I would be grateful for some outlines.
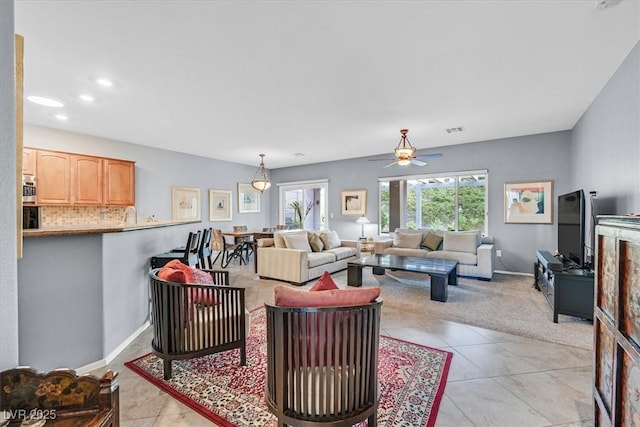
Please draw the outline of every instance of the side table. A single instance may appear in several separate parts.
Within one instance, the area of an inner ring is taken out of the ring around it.
[[[365,253],[367,255],[373,254],[375,250],[375,246],[374,242],[361,242],[361,246],[360,251],[361,253]]]

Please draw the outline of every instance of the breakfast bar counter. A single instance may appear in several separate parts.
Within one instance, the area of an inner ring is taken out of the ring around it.
[[[178,222],[174,221],[158,221],[138,224],[119,224],[69,225],[26,230],[22,258],[18,260],[19,344],[20,364],[34,366],[46,371],[62,366],[69,367],[84,373],[107,364],[149,324],[149,277],[150,259],[153,255],[184,244],[188,234],[203,227],[201,221]]]
[[[76,224],[54,225],[45,226],[35,229],[27,229],[23,230],[23,238],[34,237],[53,236],[76,235],[104,233],[110,233],[131,231],[154,228],[173,226],[195,223],[199,223],[201,221],[185,221],[163,220],[155,220],[148,222],[143,222],[127,224],[120,222],[110,222],[95,224]]]

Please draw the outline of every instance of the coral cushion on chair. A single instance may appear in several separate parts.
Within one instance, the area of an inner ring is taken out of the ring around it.
[[[277,285],[274,290],[275,296],[275,305],[283,307],[297,307],[301,308],[308,307],[335,307],[354,306],[366,304],[374,301],[380,294],[381,288],[377,287],[367,288],[343,289],[336,289],[319,292],[313,292],[295,289],[285,285]]]
[[[328,271],[325,271],[318,281],[308,290],[310,291],[321,291],[339,289]]]
[[[184,284],[197,284],[212,285],[214,284],[212,276],[207,272],[188,266],[177,260],[172,260],[164,266],[158,271],[157,276],[163,280]],[[189,298],[191,302],[196,304],[213,305],[218,303],[215,297],[212,293],[206,293],[199,289],[191,289]]]

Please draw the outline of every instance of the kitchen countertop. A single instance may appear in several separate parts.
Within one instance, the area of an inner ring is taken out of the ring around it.
[[[165,220],[157,220],[152,222],[140,222],[136,224],[125,224],[121,222],[112,222],[96,224],[76,224],[54,225],[44,226],[37,229],[27,229],[23,230],[23,237],[34,237],[51,236],[74,235],[106,233],[122,232],[179,225],[194,223],[200,223],[200,220],[181,221]]]

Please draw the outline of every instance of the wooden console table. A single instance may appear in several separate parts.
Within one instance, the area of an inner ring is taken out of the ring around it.
[[[566,267],[548,251],[537,251],[537,259],[534,272],[536,286],[544,295],[553,311],[553,321],[558,324],[558,314],[563,314],[593,320],[594,288],[594,271],[578,268],[570,268]]]

